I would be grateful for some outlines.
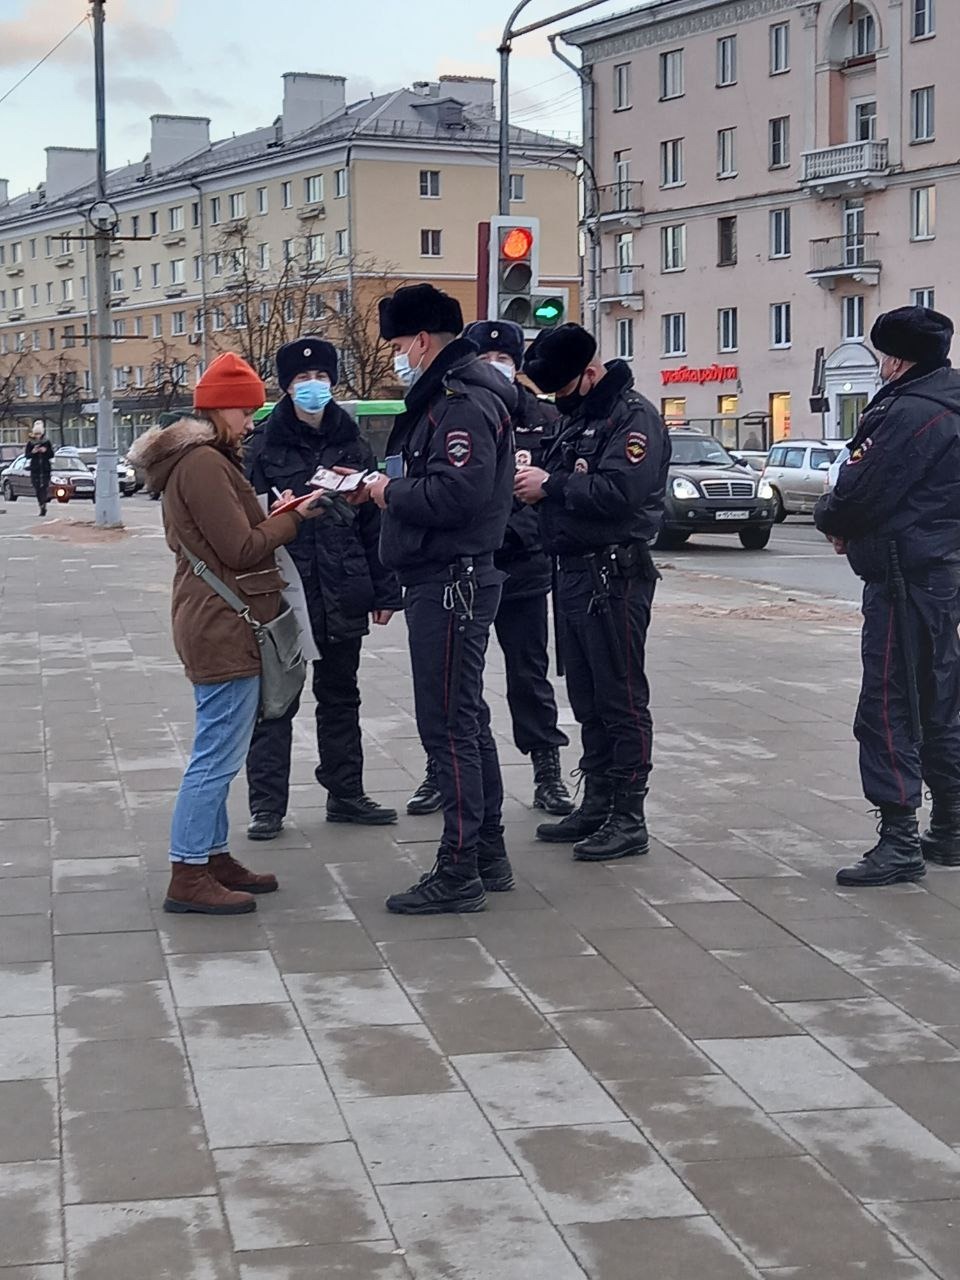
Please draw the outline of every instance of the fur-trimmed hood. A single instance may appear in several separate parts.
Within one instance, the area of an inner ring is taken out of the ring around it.
[[[191,417],[185,417],[164,428],[154,427],[136,439],[126,455],[129,463],[143,476],[147,487],[151,492],[158,493],[163,491],[174,468],[188,452],[202,445],[216,446],[214,428],[207,422]]]

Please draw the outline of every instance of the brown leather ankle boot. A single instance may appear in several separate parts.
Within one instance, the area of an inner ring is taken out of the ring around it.
[[[247,913],[256,910],[256,900],[249,893],[232,891],[221,884],[211,873],[210,866],[206,864],[195,865],[179,862],[172,863],[171,878],[163,908],[168,913],[198,913],[216,915],[229,915]]]
[[[208,866],[211,874],[218,883],[226,888],[253,894],[269,893],[276,892],[279,886],[276,876],[272,874],[259,874],[249,870],[227,853],[210,855]]]

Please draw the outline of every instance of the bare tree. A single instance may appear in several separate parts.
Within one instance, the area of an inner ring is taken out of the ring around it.
[[[81,396],[80,367],[77,362],[61,352],[58,356],[55,366],[47,371],[43,377],[43,398],[54,402],[52,416],[57,425],[60,446],[64,446],[64,430],[67,416],[79,414],[81,407]]]
[[[150,400],[159,413],[190,405],[189,359],[185,359],[181,351],[174,345],[161,338],[154,343],[149,364],[145,366],[145,382],[139,386],[127,385],[123,394],[128,398],[140,401]]]
[[[274,358],[280,346],[306,333],[315,332],[337,345],[341,359],[341,389],[352,398],[371,398],[390,378],[393,357],[379,335],[377,300],[393,286],[391,268],[371,257],[329,257],[322,232],[306,235],[298,247],[292,240],[285,243],[281,262],[271,265],[265,255],[269,251],[251,243],[249,225],[243,220],[226,229],[211,259],[213,280],[223,277],[224,287],[212,299],[205,322],[210,325],[217,350],[236,350],[262,375],[264,381],[275,386]]]
[[[5,423],[14,416],[14,410],[20,397],[18,393],[18,382],[25,378],[25,373],[28,357],[26,350],[17,350],[0,357],[0,424]]]

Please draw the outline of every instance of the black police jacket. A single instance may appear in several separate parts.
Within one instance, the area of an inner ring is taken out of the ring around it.
[[[49,483],[52,467],[52,458],[54,451],[52,442],[45,436],[37,440],[28,440],[25,447],[25,456],[29,462],[31,479],[34,483],[41,482]]]
[[[502,545],[511,505],[515,466],[511,422],[518,392],[501,374],[476,358],[476,346],[462,337],[449,344],[408,392],[405,412],[398,417],[386,449],[388,454],[402,456],[405,474],[388,484],[380,544],[381,559],[407,587],[442,576],[457,558],[492,556]]]
[[[932,566],[945,564],[960,567],[960,374],[947,367],[931,371],[917,368],[881,389],[862,415],[859,428],[851,444],[851,458],[840,470],[834,490],[820,499],[814,514],[816,527],[829,536],[844,540],[851,568],[866,582],[884,582],[888,576],[891,542],[895,542],[904,575],[919,581]]]
[[[502,600],[517,599],[546,594],[550,590],[552,582],[551,560],[543,548],[539,517],[534,507],[514,499],[502,548],[495,555],[495,565],[507,574],[502,591]],[[552,404],[541,400],[521,384],[517,384],[518,403],[513,415],[514,436],[517,465],[540,465],[543,446],[559,423],[559,413]]]
[[[647,399],[633,389],[633,375],[623,360],[608,362],[607,373],[582,400],[572,415],[561,419],[559,431],[545,447],[542,465],[551,475],[544,486],[545,498],[537,504],[544,546],[551,554],[579,556],[615,544],[649,542],[657,536],[661,524],[671,444],[661,415]]]
[[[295,541],[286,545],[303,582],[314,637],[319,646],[367,634],[370,612],[403,607],[399,585],[394,575],[384,568],[379,557],[380,512],[372,502],[356,508],[356,519],[345,528],[324,517],[303,522]],[[376,464],[372,449],[360,436],[353,419],[333,401],[328,404],[318,431],[299,421],[289,396],[284,395],[267,420],[252,433],[244,448],[244,468],[257,493],[273,496],[272,488],[303,494],[314,492],[307,483],[318,467],[345,466],[371,470]]]

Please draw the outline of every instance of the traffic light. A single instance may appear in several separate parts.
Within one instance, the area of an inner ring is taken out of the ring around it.
[[[554,292],[547,294],[536,294],[532,296],[533,316],[533,327],[537,329],[547,329],[554,328],[563,323],[566,311],[566,297]]]
[[[539,262],[539,220],[535,218],[519,219],[506,216],[497,216],[490,219],[490,240],[488,295],[488,318],[512,321],[527,330],[535,326],[533,292],[538,280]]]

